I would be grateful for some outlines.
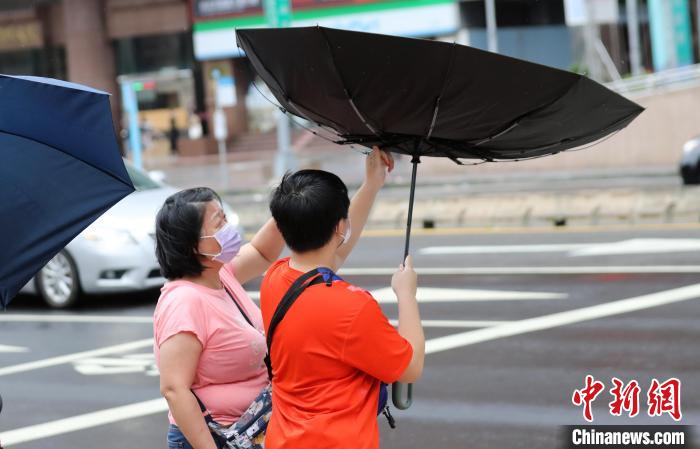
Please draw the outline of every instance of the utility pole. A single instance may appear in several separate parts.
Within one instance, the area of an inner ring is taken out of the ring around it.
[[[277,145],[278,147],[274,165],[274,175],[278,180],[287,170],[294,169],[295,163],[294,157],[291,151],[291,142],[290,119],[287,114],[281,111],[277,111]],[[267,22],[270,27],[288,27],[291,22],[291,4],[290,0],[263,0],[263,6]]]
[[[696,38],[698,42],[698,59],[700,62],[700,0],[696,0]]]
[[[638,7],[638,0],[626,0],[626,10],[629,47],[629,53],[631,72],[634,77],[642,73],[642,68],[640,46],[639,24]],[[700,5],[700,0],[697,0],[699,5]]]
[[[498,52],[497,24],[496,17],[495,0],[486,0],[485,4],[486,8],[486,23],[487,27],[488,47],[488,51],[496,53]]]
[[[586,22],[584,31],[585,33],[585,59],[587,68],[588,76],[597,81],[602,81],[602,73],[600,61],[597,53],[596,44],[599,39],[598,29],[598,25],[596,22],[597,16],[595,12],[595,1],[586,0]]]

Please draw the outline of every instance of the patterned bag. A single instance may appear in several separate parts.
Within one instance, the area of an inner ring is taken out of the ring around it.
[[[223,448],[238,449],[264,449],[264,442],[265,432],[272,413],[272,404],[271,385],[267,385],[235,424],[227,428],[222,426],[211,418],[208,413],[205,419],[213,435],[218,436],[218,442]]]

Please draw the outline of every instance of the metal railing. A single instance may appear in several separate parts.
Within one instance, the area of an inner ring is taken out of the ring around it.
[[[605,84],[608,88],[622,94],[630,94],[637,95],[650,94],[659,89],[662,89],[700,85],[700,64],[696,64],[649,74],[641,75],[610,82]]]

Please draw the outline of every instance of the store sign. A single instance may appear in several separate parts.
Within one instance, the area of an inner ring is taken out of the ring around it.
[[[268,2],[273,10],[276,8],[281,11],[281,15],[284,16],[284,8],[289,9],[289,4],[293,10],[316,9],[322,9],[328,7],[342,6],[371,3],[377,3],[378,0],[283,0],[192,0],[192,8],[195,21],[207,20],[213,17],[233,17],[248,16],[254,14],[263,15],[263,9],[268,10]]]
[[[648,4],[654,69],[658,71],[693,64],[692,32],[689,5],[687,0],[649,0]]]
[[[225,16],[255,13],[260,13],[262,10],[262,0],[193,0],[193,14],[195,18],[206,18],[227,15]]]
[[[0,27],[0,50],[18,50],[23,49],[38,48],[43,45],[43,36],[41,28],[37,22],[27,22],[29,23],[8,24]]]
[[[264,8],[267,24],[271,27],[285,27],[289,26],[291,19],[290,0],[264,0]]]
[[[404,1],[363,3],[318,9],[293,9],[292,14],[291,26],[298,27],[319,25],[326,27],[410,37],[428,37],[443,36],[456,33],[460,26],[458,4],[450,0],[410,0]],[[195,55],[198,60],[220,59],[238,56],[242,54],[236,45],[235,28],[269,27],[263,15],[255,17],[242,17],[195,23],[194,30],[194,41]],[[293,0],[293,5],[302,0]]]

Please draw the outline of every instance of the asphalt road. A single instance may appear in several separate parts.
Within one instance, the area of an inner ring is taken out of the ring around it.
[[[607,388],[593,404],[594,424],[674,424],[670,416],[648,417],[646,394],[652,380],[681,379],[681,424],[700,424],[700,240],[700,227],[586,232],[468,233],[447,231],[429,235],[415,235],[413,248],[419,273],[421,310],[426,328],[428,354],[424,377],[415,385],[415,404],[407,411],[395,411],[399,428],[392,430],[380,419],[382,447],[407,449],[431,447],[470,448],[554,448],[562,445],[561,425],[585,424],[581,409],[570,401],[574,390],[583,388],[585,375],[591,374]],[[5,403],[0,419],[0,439],[8,448],[164,448],[167,423],[151,353],[151,315],[158,291],[88,298],[80,308],[65,314],[48,311],[33,297],[19,297],[0,318],[0,391]],[[380,235],[364,238],[348,262],[345,278],[374,292],[389,318],[397,318],[397,311],[387,290],[391,270],[399,264],[403,246],[401,235]],[[608,410],[613,377],[640,382],[640,415],[634,418],[613,417]],[[245,287],[254,292],[258,286],[255,281]]]

